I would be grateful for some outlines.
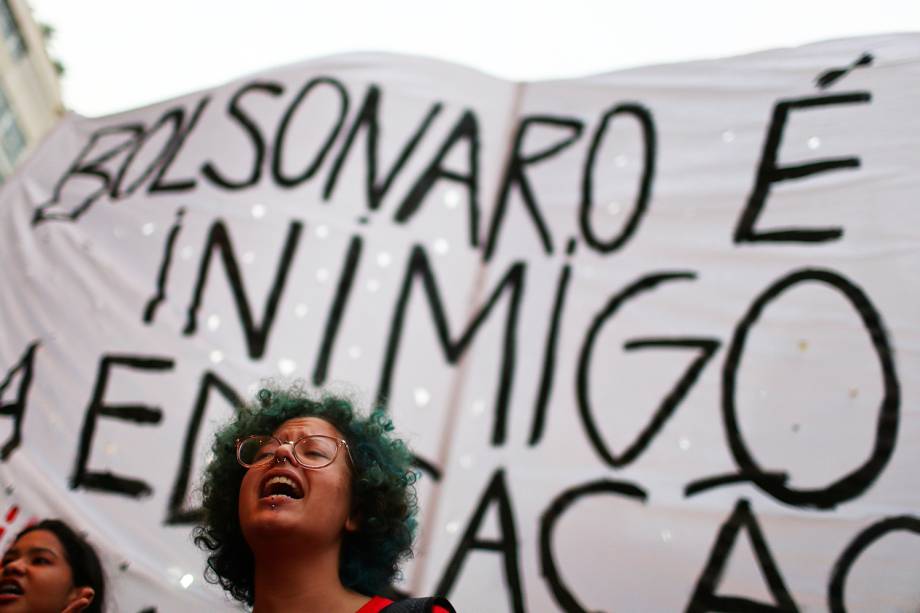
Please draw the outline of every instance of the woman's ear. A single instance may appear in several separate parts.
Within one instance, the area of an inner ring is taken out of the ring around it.
[[[357,513],[354,513],[347,518],[345,525],[345,532],[356,532],[360,527],[360,521],[358,517]]]
[[[85,586],[74,588],[71,593],[71,597],[66,608],[61,613],[78,613],[82,611],[90,605],[95,595],[93,588]]]

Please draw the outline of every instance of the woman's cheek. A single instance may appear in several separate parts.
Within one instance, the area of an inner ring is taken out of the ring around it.
[[[256,481],[255,476],[251,471],[247,472],[242,481],[240,486],[239,501],[239,510],[242,517],[242,513],[253,500],[255,496],[255,492],[252,484]]]

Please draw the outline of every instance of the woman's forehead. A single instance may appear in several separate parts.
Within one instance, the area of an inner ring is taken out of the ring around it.
[[[316,417],[298,417],[286,421],[274,431],[274,435],[279,438],[290,440],[308,435],[323,435],[341,438],[341,434],[334,426],[324,419]]]
[[[63,556],[63,548],[57,536],[51,532],[42,529],[33,530],[24,535],[14,543],[11,549],[15,549],[21,552],[33,549],[47,549],[59,556]]]

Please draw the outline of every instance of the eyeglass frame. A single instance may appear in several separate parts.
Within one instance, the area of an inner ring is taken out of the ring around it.
[[[346,457],[353,468],[355,465],[349,446],[346,440],[323,434],[318,434],[306,435],[294,441],[284,441],[273,435],[259,435],[253,434],[245,437],[236,439],[235,444],[237,462],[243,467],[247,469],[254,467],[268,464],[275,460],[274,458],[261,462],[246,465],[240,456],[240,449],[245,442],[251,439],[258,439],[262,438],[273,439],[279,444],[272,456],[276,454],[278,449],[286,445],[291,445],[291,453],[297,464],[306,469],[311,470],[321,470],[331,465],[337,459],[340,447],[346,448]],[[311,438],[320,438],[332,440],[336,443],[336,450],[329,462],[321,466],[310,466],[303,463],[296,451],[296,447],[301,441]]]

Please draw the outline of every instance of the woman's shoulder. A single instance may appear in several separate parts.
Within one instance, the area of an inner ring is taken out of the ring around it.
[[[429,609],[424,608],[426,599],[423,598],[406,600],[395,603],[391,600],[380,596],[375,596],[360,609],[356,613],[395,613],[401,613],[404,611],[407,613],[421,613]],[[447,604],[446,608],[436,603],[430,610],[434,613],[455,613],[454,609],[444,598],[437,600]],[[391,605],[395,605],[392,609],[388,608]]]
[[[393,602],[392,600],[379,596],[375,596],[355,613],[379,613],[384,608]]]

